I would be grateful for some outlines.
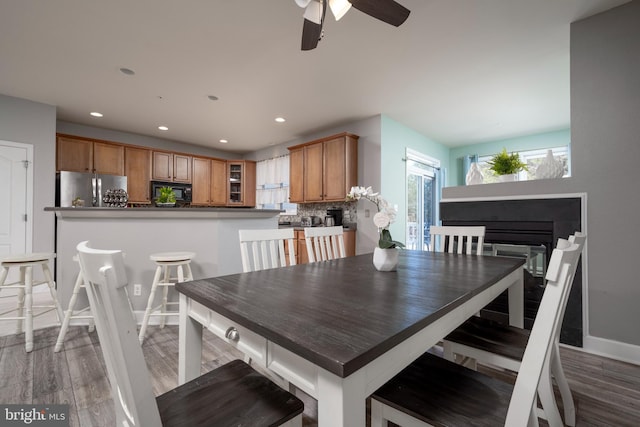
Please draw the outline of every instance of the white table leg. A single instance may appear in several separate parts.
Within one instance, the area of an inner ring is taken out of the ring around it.
[[[188,315],[188,297],[180,293],[179,331],[179,384],[183,384],[199,376],[201,371],[202,343],[203,326]]]
[[[366,424],[366,407],[365,376],[362,370],[356,372],[348,377],[343,379],[325,370],[319,368],[318,383],[318,423],[319,427],[352,427],[359,426],[364,427]]]
[[[523,268],[520,268],[518,272],[518,279],[509,287],[508,292],[509,318],[509,325],[517,327],[524,328],[524,279]]]

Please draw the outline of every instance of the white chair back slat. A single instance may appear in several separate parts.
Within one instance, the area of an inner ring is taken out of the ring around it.
[[[431,242],[431,251],[438,252],[444,252],[462,254],[464,253],[468,255],[473,254],[474,242],[476,246],[475,254],[482,256],[486,226],[436,226],[432,225],[430,228]]]
[[[116,411],[116,425],[140,425],[159,426],[161,422],[146,363],[138,339],[137,328],[126,290],[127,280],[121,251],[107,251],[88,248],[88,242],[82,242],[77,247],[79,260],[91,308],[104,356]]]
[[[305,240],[309,262],[324,261],[346,257],[344,241],[344,232],[342,226],[334,226],[332,227],[308,227],[304,229],[305,236]]]
[[[283,267],[289,265],[295,265],[294,236],[294,228],[285,228],[282,229],[239,230],[240,245],[242,262],[244,272],[258,271],[263,269]],[[285,249],[285,243],[288,250],[288,257]]]
[[[509,407],[505,425],[526,425],[531,421],[537,425],[536,402],[538,385],[545,366],[549,363],[550,353],[554,339],[556,330],[561,322],[559,314],[562,310],[564,295],[570,288],[582,248],[579,244],[573,243],[560,238],[552,254],[547,273],[547,283],[522,361]]]

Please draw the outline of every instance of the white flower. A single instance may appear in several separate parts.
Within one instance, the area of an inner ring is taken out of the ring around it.
[[[375,214],[373,218],[373,223],[379,228],[385,228],[389,226],[391,222],[391,220],[389,216],[386,212],[382,211],[380,211]]]

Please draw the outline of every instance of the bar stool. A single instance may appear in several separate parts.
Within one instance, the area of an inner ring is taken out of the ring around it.
[[[64,315],[64,319],[62,323],[54,350],[54,352],[58,352],[61,350],[69,324],[72,319],[89,319],[89,332],[92,332],[95,328],[93,317],[91,314],[83,314],[90,310],[90,305],[74,313],[74,309],[80,289],[84,288],[84,279],[80,270],[78,274],[68,308]],[[75,262],[79,262],[77,255],[73,255],[73,259]]]
[[[25,334],[25,344],[26,352],[31,352],[33,349],[33,318],[41,315],[52,310],[56,310],[59,323],[63,317],[62,310],[58,302],[55,284],[48,266],[49,259],[56,257],[54,253],[32,253],[28,254],[11,255],[2,258],[1,263],[2,269],[0,273],[0,288],[18,289],[17,300],[17,308],[0,313],[0,315],[4,315],[16,311],[18,312],[18,316],[0,318],[0,320],[17,320],[17,326],[16,333],[21,333],[23,330],[23,319],[26,323],[24,330]],[[53,305],[43,306],[33,306],[32,288],[38,285],[48,283],[50,293],[53,301]],[[20,272],[20,278],[17,282],[5,283],[9,272],[10,268],[19,268]],[[33,266],[41,265],[45,280],[33,282]],[[35,315],[33,313],[33,308],[45,308],[49,309]],[[8,295],[2,298],[9,298]],[[26,314],[24,310],[26,307]]]
[[[178,282],[193,280],[190,263],[196,254],[192,252],[167,252],[165,253],[158,253],[150,255],[150,259],[155,262],[157,266],[139,335],[139,340],[141,344],[143,343],[150,316],[161,316],[160,328],[165,326],[165,316],[178,315],[178,311],[166,312],[167,305],[178,305],[178,302],[167,302],[168,288],[173,286]],[[154,307],[154,297],[158,286],[162,286],[163,290],[162,301],[159,305]],[[175,267],[176,271],[176,276],[171,276],[171,267]],[[159,309],[160,313],[156,313]]]

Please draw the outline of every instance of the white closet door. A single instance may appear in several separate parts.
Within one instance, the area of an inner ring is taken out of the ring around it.
[[[23,253],[27,251],[27,175],[29,170],[24,166],[29,164],[28,149],[0,140],[0,196],[3,200],[0,204],[0,256],[11,254]]]

